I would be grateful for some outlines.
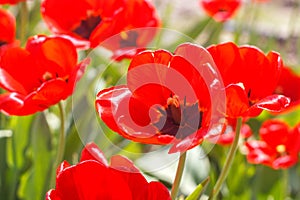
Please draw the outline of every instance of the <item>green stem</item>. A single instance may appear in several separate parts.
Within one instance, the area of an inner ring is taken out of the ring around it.
[[[289,173],[288,169],[283,169],[282,172],[283,182],[282,195],[282,199],[286,199],[289,195]]]
[[[52,170],[52,174],[51,179],[50,186],[53,187],[55,186],[56,172],[57,167],[58,167],[61,162],[63,158],[65,147],[65,116],[63,107],[62,102],[59,102],[58,104],[60,116],[61,124],[59,137],[58,144],[58,148],[56,158],[54,162],[54,164]]]
[[[185,164],[186,156],[186,152],[182,153],[181,154],[179,160],[177,169],[174,182],[172,187],[171,194],[171,199],[174,200],[175,200],[179,189],[180,184],[182,177],[183,172]]]
[[[238,146],[240,132],[242,124],[242,119],[240,116],[237,120],[236,128],[235,133],[236,131],[234,140],[230,149],[226,160],[223,168],[215,185],[209,198],[209,200],[214,200],[217,196],[220,190],[222,185],[227,177],[229,171],[235,156]]]
[[[19,37],[20,37],[21,44],[25,44],[26,40],[27,33],[28,19],[29,15],[28,14],[28,9],[26,1],[24,1],[20,3],[21,8],[20,15],[20,33]]]

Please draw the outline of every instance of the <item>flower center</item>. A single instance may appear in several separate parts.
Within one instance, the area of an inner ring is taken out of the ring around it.
[[[125,32],[121,32],[121,36],[120,45],[121,48],[130,47],[136,47],[137,45],[137,43],[138,33],[134,31],[131,31],[127,33]]]
[[[277,147],[276,145],[276,150],[279,154],[284,155],[286,151],[286,146],[284,145],[278,145]]]
[[[8,43],[4,41],[0,41],[0,47],[6,44]]]
[[[161,114],[162,114],[156,123],[152,124],[158,128],[160,133],[163,134],[172,135],[179,139],[182,139],[194,133],[201,127],[202,117],[203,112],[199,111],[198,102],[191,104],[187,104],[184,100],[183,104],[179,99],[176,95],[167,99],[167,105],[165,109],[158,109]]]
[[[75,33],[79,35],[83,38],[88,40],[92,32],[101,21],[102,20],[100,16],[95,16],[91,15],[86,19],[81,21],[80,25],[74,30],[72,31]]]
[[[179,125],[181,121],[181,115],[180,102],[178,98],[179,97],[175,95],[174,97],[171,97],[167,99],[167,101],[168,109],[170,110],[173,120],[175,124]]]
[[[48,81],[52,79],[52,74],[49,72],[45,72],[43,75],[43,81]]]

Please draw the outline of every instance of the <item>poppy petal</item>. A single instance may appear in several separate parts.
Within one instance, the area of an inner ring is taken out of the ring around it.
[[[108,167],[108,163],[106,159],[104,154],[95,143],[90,143],[86,145],[82,151],[81,155],[80,162],[87,160],[94,160],[99,162]]]
[[[226,114],[231,118],[235,118],[244,114],[248,109],[249,105],[247,95],[245,92],[243,85],[239,84],[232,84],[226,87],[226,95],[227,97],[226,102],[227,100],[226,105],[227,109],[226,110]]]
[[[257,111],[258,109],[262,109],[267,110],[273,112],[279,112],[284,110],[290,103],[290,98],[286,97],[282,95],[272,95],[263,99],[251,106],[248,112],[249,117],[250,116],[254,116],[252,115],[258,112]]]
[[[57,176],[56,185],[56,190],[59,195],[61,199],[71,199],[75,200],[86,199],[121,199],[125,198],[127,199],[131,199],[131,194],[130,190],[128,186],[121,176],[115,173],[111,173],[110,169],[99,163],[95,161],[85,161],[73,166],[69,167]],[[114,188],[119,188],[117,193]],[[110,186],[114,185],[114,187]]]

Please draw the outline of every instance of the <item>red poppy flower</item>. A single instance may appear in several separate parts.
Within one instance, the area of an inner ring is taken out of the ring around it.
[[[114,51],[116,55],[115,57],[122,56],[127,50],[129,55],[133,53],[129,47],[143,47],[151,41],[156,30],[144,31],[140,29],[134,31],[133,29],[145,27],[158,27],[160,23],[154,8],[150,2],[146,0],[116,0],[110,1],[102,0],[98,1],[92,0],[77,0],[71,4],[66,0],[59,1],[53,0],[44,0],[42,3],[42,16],[52,32],[59,34],[64,34],[73,39],[77,45],[83,44],[87,47],[95,47],[100,43],[113,36],[119,34],[106,42],[103,45],[109,49]],[[123,51],[118,51],[123,48]]]
[[[277,85],[275,91],[275,93],[284,95],[291,98],[291,102],[288,108],[284,110],[284,112],[288,111],[292,111],[294,108],[300,104],[300,87],[299,89],[300,81],[300,76],[294,72],[291,68],[284,66]]]
[[[222,22],[223,22],[229,19],[234,15],[236,11],[240,6],[242,1],[240,0],[200,0],[200,3],[206,13],[211,17],[217,21]]]
[[[207,49],[212,56],[222,76],[226,91],[227,106],[226,113],[229,118],[235,118],[240,116],[247,117],[254,117],[260,114],[263,109],[275,112],[279,112],[287,107],[290,101],[287,97],[280,95],[272,94],[278,82],[282,66],[282,61],[280,55],[274,51],[270,52],[266,55],[260,50],[253,46],[245,46],[237,47],[233,42],[229,42],[212,46]]]
[[[19,43],[15,40],[16,30],[16,23],[14,15],[13,15],[8,11],[0,8],[0,30],[2,30],[0,33],[0,61],[2,55],[5,51],[7,49],[11,47],[19,45],[17,44]]]
[[[201,143],[208,130],[212,114],[210,93],[200,72],[208,69],[208,66],[214,66],[212,59],[206,50],[198,46],[189,44],[181,44],[176,50],[174,55],[165,50],[149,51],[145,51],[135,56],[129,66],[127,77],[127,85],[123,85],[117,86],[100,91],[97,95],[96,102],[96,108],[102,120],[114,131],[126,138],[137,142],[162,145],[173,144],[170,152],[185,151]],[[210,85],[219,81],[215,79],[208,81]],[[207,74],[206,78],[213,77],[212,74]],[[218,95],[213,98],[218,100]]]
[[[77,63],[77,54],[75,46],[68,40],[60,37],[35,36],[28,39],[25,49],[18,47],[8,49],[4,54],[0,62],[0,74],[1,78],[0,83],[0,87],[6,90],[8,92],[0,95],[0,111],[1,111],[9,115],[28,115],[45,109],[57,103],[61,100],[65,99],[72,94],[75,83],[82,74],[89,61],[85,60],[78,64]]]
[[[16,4],[23,1],[27,1],[25,0],[0,0],[0,4]]]
[[[246,142],[246,146],[248,150],[247,158],[250,163],[267,165],[275,169],[286,168],[290,167],[297,163],[298,157],[300,150],[300,123],[293,129],[289,128],[287,124],[281,121],[275,120],[269,120],[265,121],[259,131],[260,136],[261,140],[254,140]]]
[[[119,155],[113,156],[111,159],[110,166],[108,165],[104,155],[101,151],[95,144],[91,143],[86,146],[82,153],[80,162],[76,165],[71,166],[65,160],[57,170],[56,184],[56,188],[47,192],[46,196],[46,200],[59,200],[63,199],[82,200],[87,199],[91,200],[102,199],[113,199],[136,200],[144,199],[147,200],[170,200],[171,198],[167,188],[162,183],[153,181],[149,183],[147,181],[140,172],[133,164],[131,161],[126,158]]]

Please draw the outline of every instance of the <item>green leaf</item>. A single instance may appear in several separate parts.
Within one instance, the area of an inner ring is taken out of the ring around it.
[[[49,186],[50,179],[49,175],[51,171],[52,164],[51,147],[51,136],[50,129],[46,120],[44,113],[39,113],[34,120],[32,125],[30,143],[31,141],[31,153],[33,162],[32,166],[28,172],[24,178],[23,176],[21,188],[24,189],[23,194],[24,195],[23,199],[27,200],[37,200],[44,199]]]
[[[201,196],[209,182],[209,177],[207,177],[203,182],[199,184],[193,192],[187,197],[186,198],[185,200],[199,200]]]

